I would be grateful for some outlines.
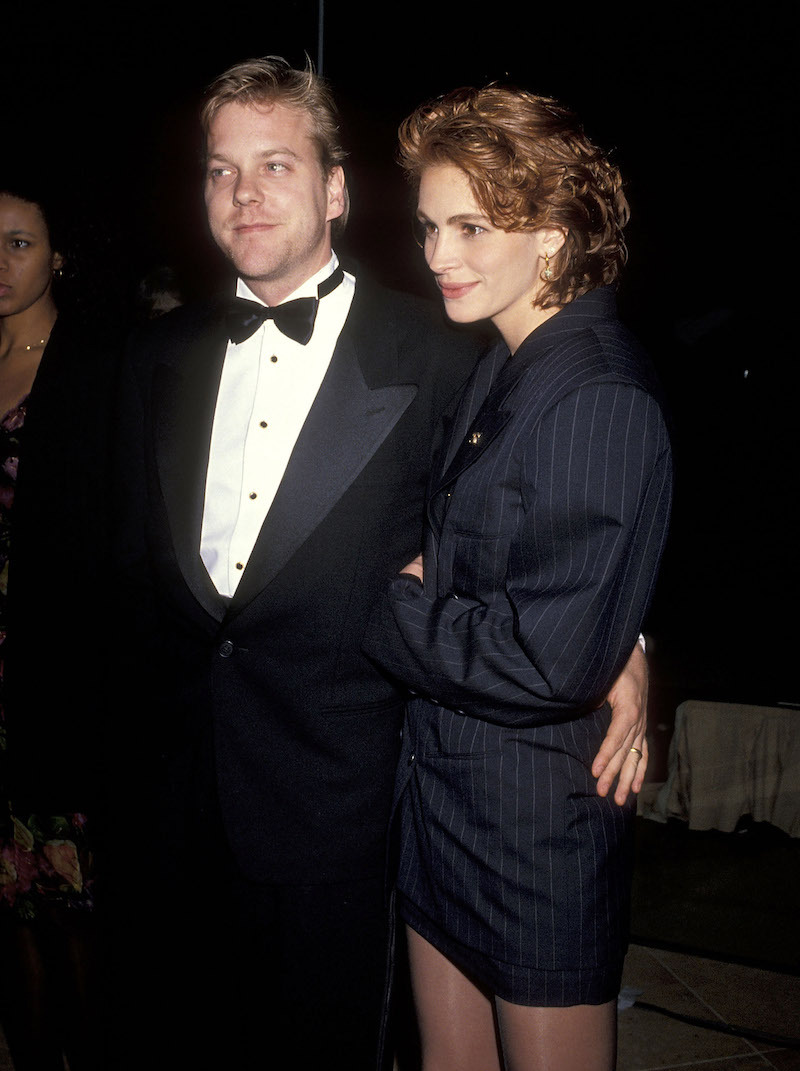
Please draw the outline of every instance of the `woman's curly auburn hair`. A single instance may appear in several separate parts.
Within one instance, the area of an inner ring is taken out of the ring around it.
[[[506,231],[530,231],[551,225],[565,231],[565,244],[551,261],[552,279],[544,279],[535,305],[544,308],[560,306],[593,289],[616,281],[628,255],[621,233],[628,220],[629,210],[618,169],[588,140],[574,114],[554,100],[520,90],[491,85],[482,89],[462,88],[421,106],[399,126],[400,164],[416,186],[425,167],[451,163],[466,173],[474,196],[494,226]]]

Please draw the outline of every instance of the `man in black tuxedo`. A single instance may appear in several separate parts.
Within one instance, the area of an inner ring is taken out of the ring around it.
[[[179,309],[160,320],[132,345],[126,365],[120,431],[123,494],[119,552],[129,650],[146,669],[135,703],[157,747],[160,794],[152,819],[160,861],[155,916],[160,987],[169,988],[172,1041],[148,1056],[147,1066],[283,1066],[286,1044],[292,1068],[318,1068],[332,1059],[354,1071],[375,1067],[388,946],[385,872],[386,838],[404,698],[361,653],[364,625],[385,581],[418,553],[428,460],[439,416],[472,368],[477,344],[443,324],[438,310],[343,271],[331,246],[331,228],[347,215],[347,195],[333,103],[320,80],[271,58],[237,65],[214,82],[203,115],[207,136],[205,196],[211,233],[238,273],[238,299]],[[635,703],[619,709],[609,753],[621,762],[642,726]]]

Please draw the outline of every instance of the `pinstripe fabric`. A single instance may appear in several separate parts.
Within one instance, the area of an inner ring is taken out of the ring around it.
[[[499,345],[476,370],[461,399],[432,470],[424,586],[406,576],[394,580],[374,620],[368,651],[418,695],[409,709],[398,789],[401,817],[400,902],[405,917],[421,933],[505,999],[532,1004],[598,1003],[612,998],[618,987],[627,927],[632,809],[598,798],[590,768],[611,717],[602,701],[633,648],[648,604],[666,533],[671,492],[671,463],[667,431],[648,366],[636,344],[616,320],[613,294],[601,289],[571,304],[537,330],[509,361]]]

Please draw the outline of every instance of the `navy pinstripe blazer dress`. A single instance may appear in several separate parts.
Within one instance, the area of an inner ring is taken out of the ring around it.
[[[473,374],[445,431],[432,470],[422,585],[409,575],[393,579],[369,631],[367,651],[412,690],[397,790],[401,830],[399,904],[406,921],[491,991],[515,1003],[550,1006],[605,1002],[618,991],[627,937],[633,807],[598,797],[590,767],[611,718],[603,699],[633,649],[648,605],[667,531],[671,494],[671,457],[667,429],[650,367],[634,338],[618,323],[613,292],[606,287],[575,300],[530,335],[510,361],[502,343],[489,352]]]

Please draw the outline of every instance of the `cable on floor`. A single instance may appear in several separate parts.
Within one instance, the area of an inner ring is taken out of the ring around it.
[[[784,1048],[796,1050],[800,1050],[800,1039],[757,1030],[741,1026],[729,1024],[719,1020],[709,1020],[681,1013],[676,1012],[636,998],[631,1006],[642,1008],[688,1024],[716,1031],[725,1034],[762,1042]]]

